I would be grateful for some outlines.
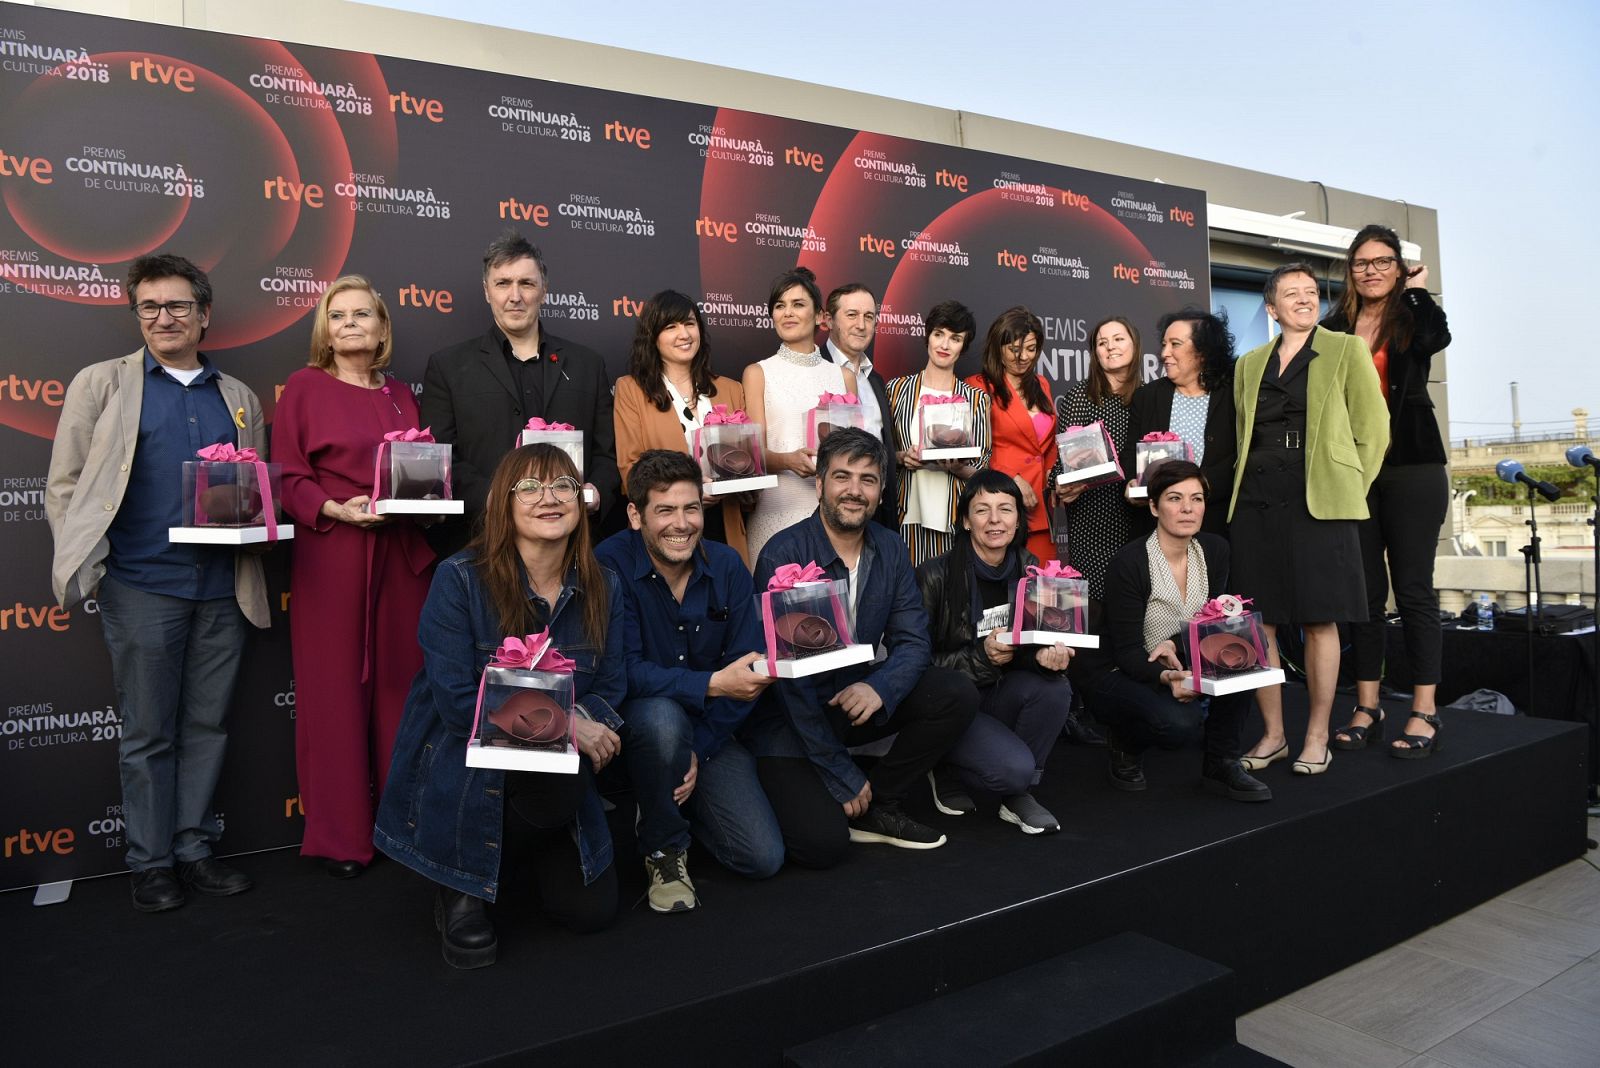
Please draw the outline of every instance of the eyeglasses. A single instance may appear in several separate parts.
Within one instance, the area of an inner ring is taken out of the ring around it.
[[[141,320],[157,320],[163,311],[175,319],[184,319],[190,316],[196,307],[198,302],[194,301],[172,301],[161,303],[146,301],[133,306],[135,313]]]
[[[562,475],[547,484],[534,479],[523,479],[515,484],[511,491],[518,503],[526,506],[540,503],[547,490],[555,502],[564,504],[575,500],[581,488],[576,480],[570,476]]]
[[[1365,272],[1369,267],[1379,273],[1386,272],[1396,264],[1397,258],[1393,256],[1385,256],[1369,259],[1357,259],[1350,262],[1351,269],[1353,274],[1360,274]]]

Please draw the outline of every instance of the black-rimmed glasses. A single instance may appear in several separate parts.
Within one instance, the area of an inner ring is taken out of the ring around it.
[[[192,314],[198,302],[194,301],[171,301],[163,303],[145,301],[135,305],[133,310],[141,320],[157,320],[163,311],[175,319],[185,319]]]
[[[562,475],[548,483],[543,483],[535,479],[524,479],[514,484],[511,491],[518,503],[526,506],[539,503],[547,491],[556,503],[568,503],[576,499],[581,488],[578,482],[570,476]]]
[[[1368,259],[1358,259],[1351,261],[1352,274],[1363,274],[1369,267],[1381,273],[1385,272],[1394,266],[1397,260],[1393,255]]]

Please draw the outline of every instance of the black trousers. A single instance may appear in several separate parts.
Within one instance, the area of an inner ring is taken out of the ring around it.
[[[980,695],[968,676],[950,669],[930,667],[886,723],[845,727],[840,733],[841,744],[850,748],[895,735],[892,745],[868,775],[874,804],[900,805],[920,780],[965,733],[980,705]],[[808,759],[764,756],[757,761],[757,773],[782,831],[787,860],[803,867],[828,868],[842,861],[848,844],[848,822],[841,802],[833,797]]]
[[[1370,518],[1358,524],[1368,603],[1368,621],[1350,626],[1356,680],[1376,680],[1382,677],[1385,644],[1384,619],[1391,578],[1414,684],[1438,684],[1441,675],[1442,631],[1433,571],[1438,539],[1449,506],[1449,485],[1445,467],[1438,464],[1384,464],[1368,495]]]
[[[507,771],[505,778],[502,869],[506,886],[498,901],[508,904],[529,895],[546,915],[579,934],[597,931],[612,923],[618,911],[618,885],[614,862],[591,883],[585,884],[572,824],[580,798],[592,785],[592,764],[584,756],[577,776]]]
[[[1111,728],[1111,740],[1122,750],[1136,755],[1151,747],[1176,750],[1202,742],[1207,759],[1236,760],[1243,753],[1242,731],[1253,700],[1249,691],[1210,698],[1202,719],[1202,701],[1180,702],[1165,688],[1134,681],[1119,671],[1107,671],[1079,682],[1079,688],[1096,718]]]

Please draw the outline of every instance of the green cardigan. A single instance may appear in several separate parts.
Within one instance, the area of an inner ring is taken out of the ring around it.
[[[1311,341],[1317,356],[1307,368],[1307,436],[1304,444],[1308,510],[1314,518],[1327,520],[1368,518],[1367,492],[1378,473],[1390,439],[1389,415],[1372,357],[1364,341],[1356,336],[1318,328]],[[1268,342],[1237,359],[1233,383],[1238,433],[1238,455],[1229,510],[1230,522],[1237,504],[1250,446],[1261,379],[1275,342]]]

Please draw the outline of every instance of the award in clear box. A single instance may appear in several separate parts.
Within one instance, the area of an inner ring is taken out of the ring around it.
[[[580,482],[584,479],[584,445],[583,432],[566,423],[548,423],[540,417],[533,417],[519,434],[518,447],[534,444],[550,444],[565,451],[576,468]]]
[[[757,599],[762,620],[767,655],[753,662],[751,670],[774,677],[790,679],[801,678],[871,661],[875,653],[872,645],[855,643],[848,605],[848,581],[828,579],[822,568],[813,562],[806,565],[787,564],[777,568],[766,589]]]
[[[1127,489],[1128,499],[1148,499],[1147,483],[1154,467],[1169,460],[1183,460],[1193,462],[1193,449],[1173,431],[1161,431],[1146,434],[1135,445],[1135,484]]]
[[[464,502],[451,499],[451,445],[435,442],[429,430],[410,429],[388,433],[376,450],[374,481],[370,511],[377,515],[458,515],[464,513]]]
[[[764,460],[764,430],[760,424],[750,422],[744,411],[732,411],[720,404],[714,406],[694,435],[694,455],[701,468],[704,492],[711,494],[727,494],[771,488],[777,485],[777,475],[767,473]]]
[[[554,650],[545,631],[525,638],[507,637],[484,670],[464,763],[470,767],[566,774],[577,774],[580,765],[575,736],[574,662]]]
[[[185,461],[182,467],[183,525],[169,528],[169,541],[175,543],[227,545],[245,545],[293,539],[293,525],[282,523],[281,465],[260,461],[254,449],[237,449],[230,443],[221,443],[198,450],[199,460]]]
[[[1084,426],[1071,426],[1056,436],[1062,471],[1057,480],[1057,485],[1085,484],[1090,485],[1122,480],[1122,472],[1110,434],[1100,420]]]
[[[852,393],[838,394],[824,392],[819,397],[817,406],[807,412],[805,428],[807,449],[815,450],[826,437],[836,429],[853,428],[864,429],[866,424],[864,411],[857,395]]]
[[[919,456],[922,460],[972,459],[982,456],[982,449],[976,443],[974,411],[967,399],[959,394],[931,394],[921,398],[917,412]]]
[[[1099,648],[1099,636],[1090,632],[1087,623],[1088,593],[1087,582],[1076,570],[1057,561],[1051,561],[1043,566],[1030,565],[1017,584],[1015,601],[1012,608],[1010,629],[999,633],[995,638],[1001,644],[1047,646],[1061,644],[1076,648]]]
[[[1281,684],[1286,679],[1283,671],[1270,665],[1266,653],[1267,645],[1260,612],[1246,610],[1248,600],[1232,595],[1221,595],[1206,604],[1189,624],[1189,659],[1190,675],[1186,683],[1187,689],[1207,695],[1223,695]]]

